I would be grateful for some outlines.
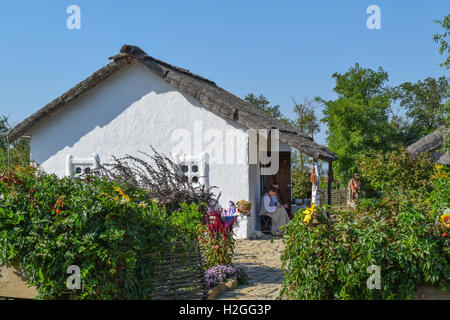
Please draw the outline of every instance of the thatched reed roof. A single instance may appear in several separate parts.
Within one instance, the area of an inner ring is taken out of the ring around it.
[[[441,164],[450,165],[449,152],[443,153],[440,151],[443,145],[444,141],[444,136],[450,132],[450,127],[445,129],[439,129],[428,135],[424,137],[408,147],[407,151],[414,156],[424,152],[430,153],[430,155],[436,162]]]
[[[236,96],[217,86],[214,82],[192,73],[188,70],[177,67],[152,57],[136,46],[124,45],[118,54],[110,58],[112,62],[100,69],[68,91],[20,123],[6,134],[9,142],[13,142],[25,134],[31,128],[57,110],[106,79],[117,71],[132,63],[140,63],[147,69],[155,73],[175,88],[195,98],[210,111],[224,118],[242,125],[250,129],[280,129],[280,141],[314,158],[332,162],[337,159],[336,155],[323,146],[314,143],[312,138],[280,120],[249,104]]]

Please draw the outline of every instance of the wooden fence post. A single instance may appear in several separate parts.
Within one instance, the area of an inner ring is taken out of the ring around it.
[[[328,196],[327,198],[328,205],[332,205],[332,186],[333,174],[332,161],[329,161],[328,164],[329,165],[328,172],[328,188],[327,192]]]

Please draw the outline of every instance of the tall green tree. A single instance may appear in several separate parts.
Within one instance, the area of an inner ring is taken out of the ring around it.
[[[440,44],[440,46],[439,50],[440,54],[446,56],[444,62],[440,65],[446,68],[450,68],[450,46],[449,42],[450,34],[450,14],[448,14],[441,20],[436,20],[435,22],[440,24],[443,29],[443,33],[433,35],[433,39],[436,43]]]
[[[0,116],[0,149],[2,150],[6,148],[7,144],[4,138],[4,134],[9,130],[8,118],[5,116]]]
[[[280,110],[280,106],[278,105],[271,106],[270,103],[265,96],[261,94],[257,96],[252,93],[250,93],[245,96],[244,100],[248,103],[258,108],[276,118],[283,121],[288,122],[290,121],[284,116]]]
[[[299,104],[292,98],[294,105],[294,111],[296,115],[296,119],[294,122],[294,126],[298,128],[302,132],[309,135],[314,138],[314,135],[320,131],[320,127],[318,119],[315,112],[316,102],[307,98],[304,99],[304,102]]]
[[[337,95],[337,99],[327,101],[321,98],[315,100],[322,102],[324,106],[322,121],[327,124],[329,134],[327,138],[328,146],[339,158],[335,165],[335,171],[336,177],[341,183],[345,183],[351,176],[355,170],[355,161],[360,155],[373,150],[384,150],[392,148],[392,143],[390,136],[392,128],[389,122],[390,102],[390,92],[386,86],[388,75],[381,67],[376,71],[369,69],[361,68],[357,63],[344,74],[336,73],[332,75],[336,82],[334,91]]]
[[[404,134],[405,146],[409,144],[445,125],[449,112],[449,107],[446,103],[449,97],[449,90],[448,92],[449,83],[447,77],[433,78],[428,77],[423,81],[419,81],[415,83],[406,82],[392,89],[392,98],[399,101],[401,107],[405,109],[408,122]]]
[[[314,135],[320,131],[320,127],[318,119],[316,115],[315,110],[317,106],[317,102],[314,101],[307,98],[304,99],[303,103],[297,103],[293,97],[294,107],[294,111],[296,115],[296,119],[292,122],[293,126],[297,128],[301,132],[309,135],[314,139]],[[293,166],[301,170],[305,171],[309,170],[312,163],[311,158],[300,152],[296,150],[293,153],[292,160]]]
[[[11,127],[8,117],[4,116],[0,116],[0,172],[8,169],[16,165],[26,165],[30,164],[30,150],[29,141],[26,139],[19,139],[9,146],[6,140],[5,141],[4,135]]]
[[[441,66],[446,68],[446,69],[450,68],[450,46],[449,42],[450,34],[450,14],[448,14],[442,19],[444,20],[440,20],[434,21],[440,24],[443,29],[443,33],[439,34],[435,34],[433,38],[435,42],[440,43],[440,48],[439,50],[440,54],[446,56],[446,57],[443,63],[441,63]],[[450,101],[448,100],[443,104],[444,114],[447,110],[447,113],[445,118],[445,127],[450,127],[450,113],[448,112],[450,109]],[[445,152],[450,150],[450,133],[447,133],[444,138],[444,143],[442,151]],[[450,92],[450,85],[448,89]]]

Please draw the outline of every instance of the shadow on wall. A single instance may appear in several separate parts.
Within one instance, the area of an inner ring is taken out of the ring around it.
[[[163,82],[154,81],[151,77],[157,77],[140,67],[132,66],[118,72],[80,96],[74,101],[64,106],[33,129],[31,133],[33,142],[39,140],[40,144],[36,145],[32,155],[34,160],[41,163],[66,147],[73,147],[83,137],[98,127],[102,128],[109,124],[133,104],[138,102],[146,95],[153,92],[157,94],[165,93],[173,90],[169,85]]]
[[[181,104],[179,109],[183,108],[182,103],[187,101],[193,107],[204,108],[197,100],[179,91],[179,95],[163,95],[177,90],[167,83],[157,75],[139,66],[135,65],[119,71],[108,79],[88,91],[72,102],[57,111],[31,131],[32,139],[31,143],[33,160],[40,164],[67,148],[72,148],[91,132],[95,131],[95,135],[90,136],[89,144],[83,145],[84,156],[94,152],[99,153],[101,161],[112,155],[122,156],[116,152],[129,152],[130,147],[125,151],[122,144],[127,145],[131,143],[148,146],[152,144],[158,149],[162,139],[171,144],[169,130],[165,134],[162,130],[160,136],[143,136],[137,131],[142,131],[144,127],[155,125],[172,128],[176,116],[181,119],[184,126],[192,126],[185,114],[172,114],[164,114],[165,106]],[[243,129],[240,125],[226,119],[227,124],[237,129]],[[205,121],[203,113],[193,110],[194,113],[199,115],[198,121]],[[111,139],[115,145],[115,151],[104,146],[111,145]],[[114,123],[112,131],[108,126]],[[156,100],[157,106],[152,105]],[[148,100],[144,98],[154,96]],[[164,98],[158,99],[161,94]],[[180,100],[180,95],[185,99]],[[141,143],[143,139],[146,143]]]

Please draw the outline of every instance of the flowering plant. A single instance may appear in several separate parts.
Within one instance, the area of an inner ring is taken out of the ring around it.
[[[229,265],[218,265],[210,268],[206,271],[205,276],[205,280],[208,286],[208,288],[211,288],[227,280],[233,275],[235,274],[235,270],[233,266]]]
[[[206,266],[210,268],[217,265],[227,265],[231,264],[232,259],[234,252],[235,241],[233,237],[233,227],[237,219],[237,215],[231,215],[229,210],[224,212],[213,209],[209,209],[205,217],[205,225],[200,228],[200,232],[199,239],[202,252],[206,260]]]
[[[448,214],[446,214],[442,215],[441,220],[442,218],[442,222],[448,229],[450,226],[450,213]]]

